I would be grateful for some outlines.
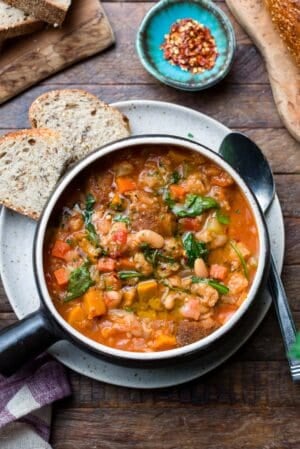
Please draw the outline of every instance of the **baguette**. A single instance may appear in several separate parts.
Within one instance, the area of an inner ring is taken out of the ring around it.
[[[23,130],[10,133],[0,138],[0,204],[29,217],[35,220],[39,218],[44,206],[48,199],[57,182],[65,170],[68,164],[70,156],[64,145],[64,140],[58,132],[46,129],[33,130]]]
[[[40,30],[43,26],[43,22],[14,7],[8,5],[4,2],[0,0],[0,41],[19,36],[31,33]]]
[[[17,8],[18,8],[40,20],[44,21],[53,25],[61,25],[64,21],[69,8],[71,4],[71,0],[5,0],[6,3]]]
[[[300,68],[300,0],[266,0],[267,7],[268,7],[271,13],[272,19],[286,45],[294,57],[297,64]]]
[[[102,102],[95,96],[83,90],[73,89],[67,89],[47,92],[36,99],[31,106],[29,112],[29,120],[33,128],[49,128],[58,131],[64,135],[68,143],[72,149],[72,154],[73,161],[77,161],[81,159],[92,151],[106,144],[124,137],[128,137],[130,133],[129,128],[128,119],[116,109]]]

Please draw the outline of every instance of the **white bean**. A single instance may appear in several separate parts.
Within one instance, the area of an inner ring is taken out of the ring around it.
[[[196,276],[206,278],[208,277],[208,271],[207,267],[205,263],[202,258],[197,258],[194,263],[194,269]]]
[[[164,245],[164,238],[159,234],[153,231],[149,230],[140,230],[136,235],[137,240],[141,243],[146,243],[153,248],[154,248],[158,249],[163,247]]]

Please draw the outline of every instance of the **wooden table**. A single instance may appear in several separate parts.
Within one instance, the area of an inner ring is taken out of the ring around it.
[[[293,385],[290,378],[276,318],[273,308],[254,336],[225,364],[202,378],[183,386],[156,391],[133,390],[106,385],[70,372],[73,393],[72,397],[55,405],[51,443],[55,449],[231,449],[300,449],[300,386]],[[300,209],[300,147],[283,128],[275,108],[265,69],[256,49],[232,17],[237,37],[238,47],[235,64],[228,78],[216,87],[201,93],[185,93],[163,86],[144,71],[137,58],[134,46],[136,32],[143,17],[153,3],[145,2],[111,2],[103,3],[116,33],[117,43],[115,48],[48,80],[1,107],[0,118],[1,131],[28,126],[27,114],[28,106],[39,94],[52,88],[75,87],[86,88],[108,102],[132,99],[164,100],[190,107],[210,115],[231,128],[245,132],[259,144],[272,165],[285,218],[286,234],[286,251],[283,278],[297,324],[300,328]],[[0,291],[0,325],[4,326],[16,320],[3,291]],[[230,15],[223,1],[218,4]]]

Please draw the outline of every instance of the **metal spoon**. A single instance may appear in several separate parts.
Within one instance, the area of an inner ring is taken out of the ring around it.
[[[263,154],[256,144],[243,134],[237,133],[230,133],[224,139],[219,149],[219,153],[241,176],[247,183],[252,190],[258,201],[263,212],[266,213],[273,200],[275,193],[275,185],[273,175],[269,165]],[[272,254],[271,255],[271,261],[270,272],[268,282],[268,288],[274,303],[286,351],[287,354],[291,346],[296,340],[296,330],[286,294],[281,280],[276,268]],[[293,381],[300,381],[300,362],[292,359],[287,355]]]

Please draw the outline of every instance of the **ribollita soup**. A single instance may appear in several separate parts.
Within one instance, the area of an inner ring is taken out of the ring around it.
[[[175,147],[145,146],[108,155],[81,175],[65,192],[48,228],[44,252],[44,271],[49,292],[58,311],[66,321],[84,335],[102,344],[122,350],[141,352],[161,351],[183,346],[199,340],[212,333],[226,322],[245,301],[256,272],[259,245],[257,228],[249,204],[237,185],[227,172],[198,153]]]

